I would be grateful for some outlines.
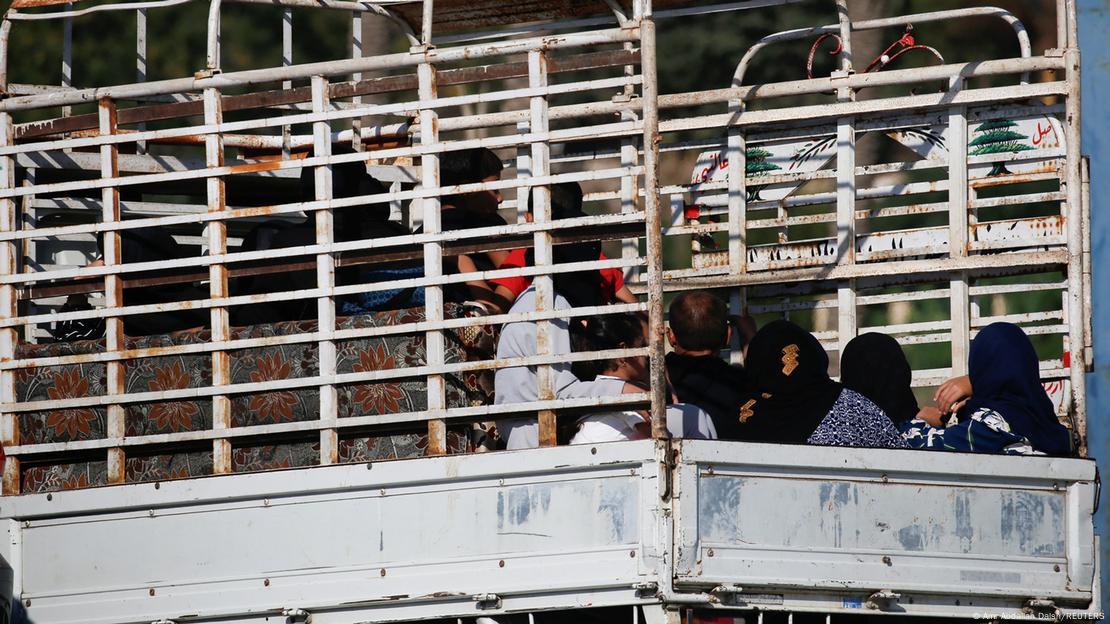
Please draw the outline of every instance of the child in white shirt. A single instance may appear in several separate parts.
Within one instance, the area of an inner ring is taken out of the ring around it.
[[[591,318],[578,339],[578,349],[591,351],[640,348],[647,344],[647,325],[644,316],[633,314],[615,314]],[[622,410],[588,415],[579,419],[577,432],[571,440],[571,445],[651,438],[650,420],[644,411]],[[647,387],[649,376],[649,364],[647,356],[632,356],[589,363],[581,377],[595,376],[595,381],[612,380]],[[716,431],[707,413],[693,405],[680,404],[667,407],[668,428],[673,437],[716,439]]]

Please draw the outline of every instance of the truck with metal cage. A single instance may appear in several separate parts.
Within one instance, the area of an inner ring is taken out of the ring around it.
[[[980,328],[999,320],[1019,323],[1037,344],[1043,382],[1063,423],[1085,439],[1084,375],[1091,360],[1087,172],[1080,149],[1079,56],[1073,0],[1041,1],[1037,48],[1014,12],[988,6],[856,19],[847,0],[812,3],[812,25],[763,35],[738,59],[731,81],[675,93],[660,81],[658,29],[703,16],[775,12],[787,1],[496,0],[156,0],[145,2],[14,0],[0,23],[0,435],[4,448],[0,593],[10,597],[12,621],[79,624],[316,622],[607,619],[663,623],[717,616],[759,622],[1096,617],[1101,608],[1093,517],[1099,501],[1095,464],[1081,447],[1075,457],[1016,457],[672,439],[666,427],[665,302],[675,292],[709,288],[758,319],[786,316],[814,331],[834,362],[848,340],[868,330],[893,334],[907,351],[921,389],[966,372],[970,342]],[[83,26],[109,14],[134,18],[137,80],[79,86],[73,80]],[[550,373],[553,364],[627,355],[650,357],[651,391],[608,397],[557,399]],[[552,320],[631,311],[647,313],[651,338],[647,348],[556,355],[549,348]],[[608,405],[650,410],[652,440],[560,447],[559,424]],[[203,59],[186,74],[148,77],[148,22],[207,19]],[[551,277],[563,271],[619,268],[638,301],[557,311]],[[530,276],[538,290],[536,311],[520,314],[446,301],[452,284],[511,275]],[[913,39],[947,23],[997,24],[1017,53],[969,59]],[[17,82],[20,33],[62,27],[62,84]],[[338,16],[353,35],[345,57],[295,63],[296,22],[305,14]],[[443,197],[497,190],[506,224],[444,231]],[[440,158],[474,146],[494,150],[506,166],[500,180],[448,185],[440,177]],[[541,449],[482,452],[480,424],[508,416],[536,418]],[[492,371],[522,364],[539,369],[539,401],[518,405],[492,401]],[[533,247],[534,266],[444,274],[445,256]],[[387,204],[398,233],[361,239],[335,228],[339,210]],[[810,50],[810,68],[792,80],[752,81],[761,54],[780,45]],[[281,30],[280,66],[258,49],[238,56],[230,17]],[[494,354],[500,325],[525,320],[537,323],[539,354],[511,361]],[[374,313],[344,313],[345,296],[419,288],[422,305]],[[253,249],[247,242],[259,223],[307,223],[314,238],[291,248]],[[127,260],[120,240],[138,230],[159,231],[185,253],[165,259]],[[237,325],[239,308],[305,301],[311,319]],[[364,285],[342,283],[343,270],[389,262],[415,262],[421,273]],[[553,221],[549,186],[566,181],[583,186],[587,216]],[[146,336],[127,332],[131,319],[199,314],[201,326]],[[383,184],[382,191],[342,196],[333,186],[334,171],[353,164]],[[601,240],[609,257],[575,265],[554,262],[553,244]],[[261,293],[241,289],[248,279],[310,271],[315,282]],[[168,283],[193,294],[168,302],[126,302],[127,293]],[[368,53],[370,23],[390,28],[401,50]],[[875,31],[897,42],[869,64],[859,37]],[[838,52],[831,74],[813,70],[814,54],[833,40]],[[102,336],[58,340],[64,323],[101,328]],[[906,50],[925,60],[904,67]]]

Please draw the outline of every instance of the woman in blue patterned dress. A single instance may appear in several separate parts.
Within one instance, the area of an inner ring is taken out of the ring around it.
[[[994,323],[984,328],[972,342],[969,359],[969,373],[972,395],[956,413],[957,422],[947,427],[936,427],[916,418],[902,427],[904,437],[913,448],[984,453],[1070,455],[1073,451],[1072,433],[1060,423],[1039,378],[1039,361],[1032,344],[1020,327],[1009,323]]]
[[[887,415],[870,400],[832,380],[828,374],[828,356],[813,335],[789,321],[779,320],[768,324],[758,331],[750,342],[745,365],[750,381],[749,395],[738,416],[743,440],[751,441],[839,446],[905,448],[906,444]]]

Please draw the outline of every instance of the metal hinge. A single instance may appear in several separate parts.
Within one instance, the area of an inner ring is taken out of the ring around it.
[[[866,608],[874,610],[884,610],[888,609],[893,605],[898,603],[902,595],[891,590],[880,590],[871,594],[865,603]]]
[[[1022,612],[1029,615],[1048,613],[1058,613],[1059,610],[1052,599],[1031,598],[1024,603]]]
[[[658,590],[658,583],[654,581],[648,581],[635,583],[631,586],[635,591],[638,597],[652,596],[656,594]]]
[[[743,589],[741,586],[733,584],[731,585],[721,585],[714,587],[711,591],[712,594],[719,595],[721,594],[726,595],[730,595],[742,593]]]
[[[299,608],[287,608],[282,610],[282,615],[286,617],[287,624],[293,624],[299,622],[306,624],[311,624],[312,620],[311,614],[306,610]]]
[[[476,594],[471,597],[476,603],[477,608],[482,610],[493,609],[500,609],[502,605],[502,600],[499,595],[491,593],[486,593],[482,594]]]

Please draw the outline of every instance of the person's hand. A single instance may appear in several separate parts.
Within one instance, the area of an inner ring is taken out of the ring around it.
[[[940,410],[932,406],[923,406],[919,411],[916,418],[924,421],[933,427],[939,428],[944,426],[943,421],[943,416],[940,411]]]
[[[742,348],[748,344],[758,331],[757,325],[754,319],[745,311],[743,315],[729,315],[727,321],[738,335],[740,339],[740,344]]]
[[[972,395],[972,387],[969,377],[963,376],[950,379],[944,382],[936,391],[933,398],[934,402],[941,414],[947,414],[957,412],[967,401]]]

